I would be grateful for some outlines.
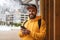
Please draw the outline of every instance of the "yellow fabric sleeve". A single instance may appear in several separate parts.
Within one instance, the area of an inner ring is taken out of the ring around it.
[[[30,35],[31,36],[35,39],[37,40],[40,39],[44,39],[44,38],[46,34],[46,24],[44,20],[43,19],[41,23],[40,32],[39,33],[35,32],[31,32]]]

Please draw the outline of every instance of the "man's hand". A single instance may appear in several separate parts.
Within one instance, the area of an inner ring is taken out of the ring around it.
[[[22,30],[22,34],[26,35],[30,34],[30,31],[26,29],[20,29]]]

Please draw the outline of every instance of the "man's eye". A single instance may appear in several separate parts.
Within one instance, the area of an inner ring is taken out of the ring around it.
[[[31,12],[30,10],[29,12]]]

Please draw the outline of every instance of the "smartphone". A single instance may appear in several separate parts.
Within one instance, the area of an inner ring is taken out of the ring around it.
[[[23,29],[27,29],[23,26],[19,26]]]

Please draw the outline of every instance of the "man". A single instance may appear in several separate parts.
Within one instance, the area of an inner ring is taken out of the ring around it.
[[[44,40],[46,33],[46,26],[45,21],[40,17],[42,16],[36,16],[37,12],[37,7],[35,5],[31,4],[32,5],[28,5],[27,9],[29,14],[29,20],[25,23],[24,27],[27,29],[21,29],[19,32],[19,36],[21,39],[22,40]],[[38,21],[40,18],[41,22],[40,27],[38,25]]]

